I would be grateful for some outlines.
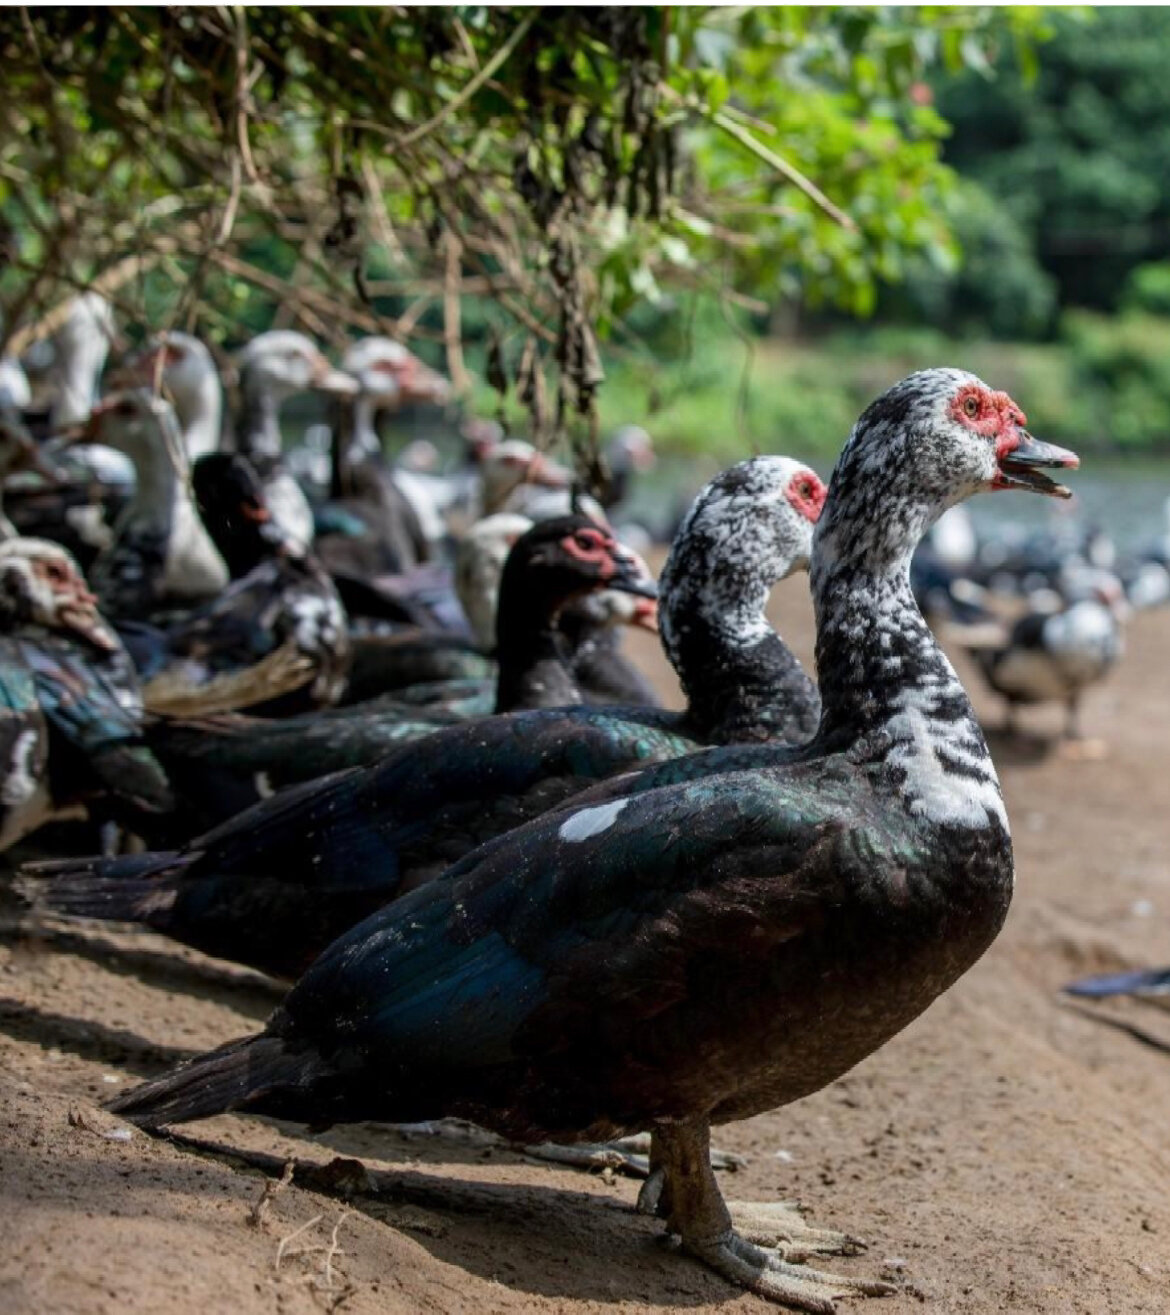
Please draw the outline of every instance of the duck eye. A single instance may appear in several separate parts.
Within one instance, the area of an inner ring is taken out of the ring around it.
[[[971,418],[975,418],[978,414],[980,409],[979,400],[974,395],[970,395],[964,401],[963,408],[966,415]]]

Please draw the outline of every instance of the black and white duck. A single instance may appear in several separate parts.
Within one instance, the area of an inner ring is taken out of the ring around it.
[[[210,453],[194,463],[193,488],[201,515],[230,572],[233,582],[217,597],[161,631],[150,663],[142,669],[145,705],[151,712],[190,717],[229,711],[247,711],[266,716],[292,715],[336,704],[344,688],[350,654],[346,614],[332,581],[310,553],[294,542],[270,515],[260,480],[246,459],[238,454]]]
[[[272,330],[255,336],[236,356],[242,407],[236,428],[236,449],[250,460],[263,482],[267,504],[278,524],[303,548],[313,543],[314,515],[305,495],[284,462],[279,412],[283,402],[300,393],[311,392],[352,397],[359,389],[353,377],[332,366],[322,352],[305,335],[289,330]]]
[[[103,862],[76,865],[43,894],[55,912],[145,921],[170,935],[283,975],[293,975],[327,942],[322,935],[433,876],[476,844],[546,810],[595,782],[649,762],[676,757],[695,748],[685,715],[647,708],[565,708],[516,713],[439,731],[364,770],[289,791],[233,819],[178,854],[160,855],[155,875]],[[733,706],[734,687],[756,709],[761,684],[750,678],[750,654],[776,679],[776,707],[767,716],[773,726],[789,725],[788,700],[811,697],[760,633],[762,611],[774,582],[807,563],[823,489],[811,470],[783,458],[759,457],[723,473],[699,499],[683,546],[675,563],[687,560],[700,579],[697,595],[684,586],[678,600],[662,599],[664,609],[698,608],[699,614],[678,651],[685,660],[719,658],[720,643],[735,650],[734,659],[716,664],[710,678],[723,690],[702,719],[709,730],[758,737]],[[745,561],[738,579],[757,609],[723,614],[725,568]],[[548,638],[544,660],[525,677],[542,685],[541,697],[568,682],[567,672],[546,676],[556,650]],[[595,555],[606,533],[585,519],[577,522],[586,538],[576,557],[583,564]],[[304,751],[280,755],[288,762],[304,762]],[[251,768],[272,770],[277,754]],[[269,930],[262,940],[254,933],[257,920]],[[548,535],[551,521],[528,532]],[[510,608],[501,608],[501,629]]]
[[[0,542],[0,623],[5,659],[5,695],[9,712],[4,724],[8,771],[0,791],[5,805],[4,842],[9,843],[77,804],[88,804],[97,815],[122,821],[136,828],[172,811],[174,801],[166,776],[145,745],[142,730],[142,708],[134,668],[116,633],[106,624],[75,562],[61,546],[47,541],[20,537]],[[30,693],[35,696],[40,716],[31,708]]]
[[[1018,706],[1048,702],[1062,702],[1067,713],[1062,738],[1079,746],[1070,752],[1099,757],[1103,747],[1082,740],[1079,719],[1080,703],[1086,689],[1102,680],[1121,657],[1124,648],[1123,623],[1128,612],[1123,589],[1114,576],[1096,571],[1089,595],[1060,606],[1055,611],[1032,609],[1013,623],[1005,643],[991,647],[972,647],[970,651],[990,687],[1005,699],[1007,711],[1006,731],[1016,733]]]
[[[441,403],[448,395],[449,383],[396,341],[382,337],[368,337],[349,346],[342,367],[355,382],[356,391],[340,408],[341,418],[334,433],[330,500],[315,511],[320,554],[330,570],[339,575],[366,577],[407,572],[431,558],[433,546],[443,537],[443,526],[427,519],[428,504],[415,505],[384,455],[378,424],[380,416],[419,401]]]
[[[815,739],[801,751],[747,747],[709,752],[756,763],[542,817],[469,854],[443,876],[377,912],[324,951],[258,1034],[230,1044],[118,1098],[114,1110],[151,1128],[239,1109],[310,1123],[464,1117],[520,1142],[594,1140],[651,1128],[658,1208],[687,1251],[737,1285],[806,1310],[831,1311],[836,1297],[890,1291],[887,1285],[820,1271],[787,1259],[787,1242],[807,1254],[809,1226],[777,1207],[727,1207],[709,1165],[709,1128],[797,1100],[831,1082],[904,1028],[983,954],[1001,928],[1012,895],[1013,859],[1007,816],[994,766],[966,694],[915,606],[909,584],[910,557],[924,530],[948,505],[983,490],[1015,488],[1061,493],[1041,467],[1076,465],[1074,456],[1033,440],[1015,403],[961,370],[935,369],[908,377],[865,410],[838,460],[816,536],[812,566],[823,716]]]
[[[116,524],[113,542],[99,557],[90,574],[103,611],[113,620],[141,620],[168,609],[190,607],[217,596],[228,583],[228,569],[204,526],[191,496],[189,466],[173,409],[168,402],[142,388],[108,396],[92,411],[84,432],[88,438],[129,455],[137,471],[134,496]]]

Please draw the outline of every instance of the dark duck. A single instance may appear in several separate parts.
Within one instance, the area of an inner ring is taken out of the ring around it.
[[[116,1111],[150,1128],[240,1109],[311,1123],[462,1116],[519,1141],[596,1139],[651,1128],[658,1208],[687,1251],[738,1285],[807,1310],[832,1310],[835,1297],[889,1291],[886,1285],[823,1272],[787,1258],[785,1239],[801,1249],[802,1222],[765,1207],[726,1206],[708,1162],[709,1128],[801,1099],[845,1072],[907,1025],[984,953],[1001,928],[1011,897],[1014,861],[1006,811],[992,760],[965,692],[915,606],[909,583],[910,554],[928,525],[950,504],[984,490],[1016,488],[1063,493],[1041,468],[1077,464],[1073,455],[1034,441],[1013,401],[962,370],[936,369],[909,376],[864,412],[838,460],[815,540],[812,573],[823,716],[815,739],[802,750],[738,748],[756,764],[541,817],[468,855],[443,876],[383,909],[328,948],[277,1009],[263,1032],[221,1048],[119,1098]]]
[[[149,835],[156,820],[171,811],[175,802],[166,776],[143,742],[141,702],[133,666],[115,631],[104,622],[74,560],[58,544],[31,538],[15,538],[0,544],[0,635],[3,639],[4,745],[0,752],[6,773],[0,796],[5,819],[0,842],[4,847],[66,810],[83,803],[100,820],[118,820]]]
[[[443,730],[363,771],[292,790],[242,814],[177,854],[159,854],[154,869],[101,861],[76,863],[40,895],[56,913],[145,921],[179,939],[282,975],[295,975],[339,932],[372,909],[436,875],[477,844],[534,817],[602,778],[695,749],[697,741],[679,732],[687,716],[653,709],[566,708],[524,712]],[[824,489],[813,472],[784,458],[759,457],[723,472],[699,498],[673,558],[679,593],[661,600],[681,630],[684,610],[698,610],[680,652],[684,659],[733,651],[710,677],[732,681],[712,702],[706,729],[760,738],[746,720],[769,673],[777,678],[770,725],[816,729],[815,689],[794,679],[793,660],[777,655],[761,633],[762,611],[774,582],[807,563]],[[754,607],[725,611],[724,567],[744,559],[750,545],[752,566],[737,577]],[[579,550],[590,561],[605,532],[582,520],[588,539]],[[751,653],[761,661],[760,680],[745,678]],[[733,705],[736,686],[746,690],[744,715]],[[684,561],[696,580],[678,576]],[[549,521],[528,533],[548,534]]]
[[[159,633],[144,679],[144,698],[149,711],[187,717],[240,709],[267,716],[292,715],[335,704],[344,689],[349,656],[347,617],[332,581],[312,555],[277,524],[266,504],[263,486],[249,462],[239,454],[211,453],[194,463],[193,487],[200,514],[231,574],[232,583],[215,599]]]

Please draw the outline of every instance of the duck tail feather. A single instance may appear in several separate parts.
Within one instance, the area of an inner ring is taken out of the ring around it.
[[[159,1078],[144,1083],[113,1100],[107,1108],[141,1127],[153,1128],[205,1118],[238,1109],[275,1113],[297,1118],[298,1099],[321,1073],[322,1061],[310,1050],[291,1051],[282,1037],[263,1032],[232,1043],[187,1062]]]

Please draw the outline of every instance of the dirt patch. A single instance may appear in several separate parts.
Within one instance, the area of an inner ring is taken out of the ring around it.
[[[254,1166],[132,1132],[96,1108],[104,1098],[181,1057],[255,1029],[278,998],[265,980],[141,934],[22,932],[7,909],[0,937],[0,1191],[4,1204],[0,1306],[5,1312],[253,1313],[447,1311],[773,1310],[662,1246],[658,1226],[631,1214],[637,1183],[553,1168],[502,1149],[358,1126],[312,1137],[269,1121],[226,1117],[190,1127],[195,1139],[253,1153]],[[1166,673],[1170,611],[1138,617],[1123,666],[1086,704],[1085,729],[1111,746],[1104,762],[1071,762],[1035,747],[995,743],[1017,844],[1018,893],[1005,932],[983,961],[912,1027],[843,1079],[798,1105],[718,1130],[717,1144],[748,1155],[748,1166],[722,1178],[727,1195],[743,1199],[801,1199],[819,1222],[866,1236],[870,1250],[839,1268],[901,1277],[908,1289],[874,1310],[961,1312],[1158,1312],[1170,1309],[1170,1147],[1166,1140],[1170,1015],[1133,1003],[1097,1010],[1112,1026],[1061,1000],[1057,988],[1075,974],[1170,960],[1170,681]],[[778,593],[776,616],[805,661],[812,645],[807,587],[795,582]],[[338,1157],[361,1160],[317,1179],[277,1185],[287,1159],[326,1165]],[[671,675],[651,642],[636,651],[663,691],[678,699]],[[958,665],[992,727],[1001,713],[967,666]],[[1054,733],[1060,714],[1039,709],[1025,718],[1037,732]]]

